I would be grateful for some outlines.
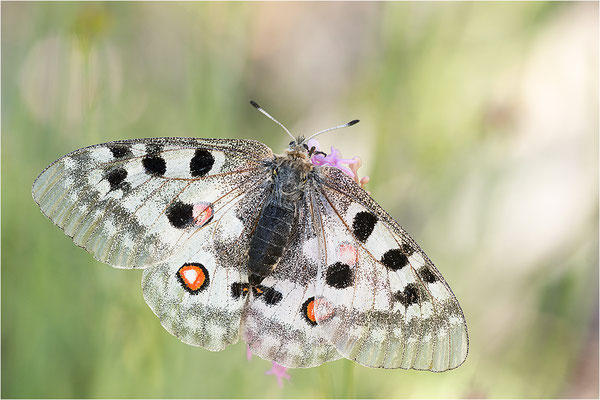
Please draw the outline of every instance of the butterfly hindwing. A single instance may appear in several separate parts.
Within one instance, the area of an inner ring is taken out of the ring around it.
[[[242,327],[242,336],[254,354],[290,368],[318,366],[325,362],[335,360],[342,357],[333,345],[329,343],[316,321],[314,313],[315,281],[318,270],[317,248],[312,249],[313,253],[306,254],[302,251],[306,243],[313,243],[317,238],[309,204],[307,202],[300,211],[298,225],[282,258],[272,273],[262,281],[260,286],[251,290],[251,298],[244,312]]]
[[[142,284],[145,300],[160,320],[164,328],[186,344],[200,346],[212,351],[222,350],[228,345],[238,341],[241,311],[246,299],[231,297],[231,286],[237,282],[247,281],[247,276],[238,268],[223,268],[207,251],[199,251],[192,255],[160,263],[144,270]]]
[[[254,224],[266,195],[265,190],[255,190],[237,198],[220,211],[216,211],[212,220],[191,236],[180,252],[168,260],[149,267],[144,270],[142,281],[144,298],[166,329],[187,344],[201,346],[213,351],[218,351],[238,341],[240,323],[243,307],[247,304],[249,287],[246,263],[246,251]]]
[[[262,170],[261,160],[272,155],[271,149],[260,143],[250,140],[223,139],[154,138],[118,141],[87,147],[73,152],[54,162],[39,175],[32,188],[33,197],[44,213],[80,246],[91,253],[100,261],[122,268],[142,267],[167,259],[215,212],[229,201],[262,184],[256,172]]]
[[[321,250],[325,258],[318,273],[316,319],[328,338],[343,356],[370,367],[398,368],[442,371],[458,367],[466,358],[468,343],[465,320],[458,302],[443,278],[425,254],[398,224],[342,171],[334,168],[324,168],[319,204],[324,246]]]

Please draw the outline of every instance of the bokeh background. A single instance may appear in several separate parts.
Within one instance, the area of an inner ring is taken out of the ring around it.
[[[1,396],[18,398],[161,397],[342,397],[598,397],[598,3],[19,3],[2,2],[2,377]],[[96,262],[41,214],[29,194],[33,179],[53,160],[77,148],[111,140],[140,137],[184,136],[258,139],[279,152],[289,140],[282,130],[248,105],[253,98],[294,132],[307,134],[359,117],[361,124],[320,137],[323,148],[333,144],[347,157],[362,156],[372,196],[404,226],[429,254],[452,287],[465,312],[470,331],[470,354],[463,367],[444,373],[368,369],[344,360],[307,370],[290,370],[291,379],[280,388],[273,376],[264,375],[271,363],[255,357],[249,362],[241,342],[218,354],[185,345],[165,331],[143,300],[140,285],[141,272],[117,270]]]

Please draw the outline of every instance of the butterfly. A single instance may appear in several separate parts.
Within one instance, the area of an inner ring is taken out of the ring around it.
[[[468,337],[465,319],[457,299],[438,270],[411,237],[345,171],[330,165],[316,165],[310,160],[319,152],[301,137],[297,138],[254,102],[250,103],[284,128],[293,139],[282,155],[275,154],[266,145],[254,140],[226,139],[160,138],[122,140],[81,148],[55,161],[40,174],[33,184],[32,195],[44,214],[97,260],[119,268],[143,268],[142,286],[144,299],[166,329],[185,343],[218,352],[242,338],[254,354],[289,368],[317,366],[343,357],[369,367],[445,371],[462,365],[468,353]],[[358,120],[313,134],[352,125]]]

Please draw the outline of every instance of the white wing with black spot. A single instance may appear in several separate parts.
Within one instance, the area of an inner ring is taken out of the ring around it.
[[[328,340],[316,321],[314,313],[315,284],[319,266],[316,228],[311,204],[307,202],[300,211],[297,229],[280,261],[270,275],[263,280],[260,286],[251,289],[250,298],[243,315],[241,332],[252,353],[289,368],[314,367],[343,357]]]
[[[317,299],[315,313],[318,324],[328,339],[343,356],[366,366],[441,371],[455,368],[462,364],[468,352],[468,339],[465,320],[458,302],[444,279],[426,255],[399,225],[365,192],[350,178],[338,168],[321,168],[322,184],[317,188],[322,239],[326,245],[320,247],[322,261],[317,278]]]
[[[44,214],[65,231],[77,244],[93,254],[97,260],[122,268],[140,268],[167,259],[186,246],[188,242],[213,214],[218,215],[233,201],[254,190],[260,190],[265,178],[263,160],[273,156],[271,150],[257,141],[230,139],[154,138],[117,141],[79,149],[57,160],[43,171],[35,181],[32,190],[33,196]]]
[[[247,250],[251,234],[268,191],[254,190],[230,202],[220,211],[215,211],[213,218],[189,238],[186,246],[168,260],[149,267],[144,270],[142,281],[143,294],[146,301],[168,331],[187,344],[203,347],[212,351],[222,350],[228,345],[238,341],[242,311],[248,299]]]

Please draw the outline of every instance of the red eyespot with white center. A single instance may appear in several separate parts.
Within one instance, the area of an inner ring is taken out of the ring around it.
[[[337,250],[337,254],[339,261],[350,266],[354,266],[358,261],[358,251],[356,247],[348,242],[343,242],[345,243],[340,244]]]
[[[194,222],[194,225],[200,227],[205,225],[211,221],[214,215],[214,210],[212,204],[207,202],[200,202],[195,204],[193,208],[192,214]]]
[[[185,263],[178,271],[176,276],[183,288],[190,294],[197,294],[206,288],[209,283],[209,274],[206,268],[201,263]]]

